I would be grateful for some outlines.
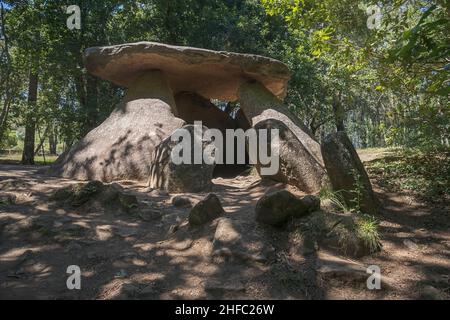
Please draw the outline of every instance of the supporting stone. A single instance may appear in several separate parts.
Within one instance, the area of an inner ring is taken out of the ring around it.
[[[149,181],[149,187],[157,189],[162,189],[172,193],[199,192],[206,191],[210,189],[212,185],[212,180],[215,164],[205,164],[202,158],[201,164],[195,164],[194,159],[196,151],[196,147],[193,141],[195,133],[194,125],[187,125],[182,128],[188,131],[192,139],[186,145],[190,147],[191,157],[189,163],[177,164],[173,163],[171,155],[174,148],[178,145],[178,141],[172,141],[171,137],[167,137],[155,150],[151,159],[151,171]],[[212,141],[202,140],[199,151],[203,156],[203,151]],[[203,127],[202,135],[207,128]]]
[[[239,100],[241,108],[254,127],[258,127],[267,129],[276,128],[280,129],[283,134],[281,141],[285,141],[280,149],[280,169],[278,173],[269,177],[275,180],[292,184],[296,186],[303,191],[308,192],[318,192],[326,174],[324,167],[319,143],[307,133],[308,129],[304,126],[298,118],[291,114],[278,98],[258,82],[246,82],[240,86],[238,93]]]
[[[69,178],[84,180],[94,180],[109,181],[127,179],[142,181],[147,181],[150,174],[150,160],[155,147],[175,130],[183,126],[184,121],[174,116],[176,110],[173,94],[163,73],[158,70],[149,70],[141,74],[130,87],[124,99],[103,123],[91,131],[68,151],[60,156],[57,161],[50,169],[50,173]]]

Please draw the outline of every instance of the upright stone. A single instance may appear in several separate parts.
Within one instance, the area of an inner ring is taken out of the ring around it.
[[[101,124],[90,132],[67,152],[62,154],[51,168],[49,173],[81,180],[100,180],[106,182],[117,180],[128,179],[146,181],[150,174],[150,159],[155,147],[175,130],[183,125],[184,121],[174,116],[175,105],[173,95],[162,72],[156,70],[146,72],[135,80],[128,91],[123,102],[119,104],[107,119]]]
[[[377,214],[379,207],[378,202],[373,192],[369,178],[365,169],[357,153],[345,132],[338,132],[329,135],[325,138],[322,144],[322,152],[324,161],[332,187],[335,191],[340,191],[347,205],[352,206],[359,206],[362,212],[370,214]]]
[[[274,175],[267,176],[275,180],[291,184],[296,186],[301,190],[310,193],[315,193],[319,191],[326,175],[321,154],[319,143],[307,133],[308,131],[298,118],[293,115],[289,111],[276,96],[259,83],[255,82],[248,82],[241,85],[239,92],[239,99],[241,107],[246,116],[251,120],[253,127],[263,129],[280,129],[280,170]],[[261,167],[257,165],[257,170]]]

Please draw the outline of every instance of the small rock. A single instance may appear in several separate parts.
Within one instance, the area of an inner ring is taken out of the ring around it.
[[[116,232],[119,236],[126,238],[126,237],[135,236],[137,234],[137,230],[135,228],[123,227],[119,227]]]
[[[138,207],[138,201],[136,196],[134,195],[122,193],[120,193],[119,196],[119,201],[122,207],[125,211],[130,211]]]
[[[415,243],[412,241],[408,239],[405,239],[403,242],[403,243],[406,247],[412,251],[417,251],[419,248],[419,246]]]
[[[137,294],[138,297],[142,299],[146,299],[154,297],[156,293],[155,289],[151,286],[149,285],[140,290]]]
[[[149,191],[149,195],[155,197],[168,197],[169,195],[170,194],[166,191],[161,189],[153,189],[150,193]]]
[[[147,221],[153,221],[161,218],[162,216],[162,215],[161,211],[151,208],[147,208],[149,209],[145,209],[138,212],[138,215],[142,220]]]
[[[199,202],[193,207],[189,213],[189,223],[194,226],[197,226],[213,220],[221,216],[225,212],[222,206],[218,197],[214,194],[210,192],[204,199]]]
[[[329,279],[333,279],[338,278],[345,281],[352,281],[364,283],[368,277],[366,272],[366,268],[362,265],[349,260],[345,260],[335,256],[323,253],[319,253],[318,258],[318,264],[317,273],[321,275],[324,278]]]
[[[444,300],[440,291],[434,287],[430,285],[426,285],[422,290],[422,292],[421,296],[423,299],[430,300]]]
[[[67,246],[65,250],[67,252],[71,251],[75,251],[75,250],[77,251],[82,249],[82,246],[81,245],[77,243],[72,241],[73,242],[70,242]]]
[[[227,218],[221,218],[218,222],[215,233],[214,237],[213,246],[217,248],[221,246],[225,246],[230,247],[236,244],[241,238],[240,234],[233,225],[232,219]]]
[[[121,288],[121,295],[119,298],[125,297],[127,298],[134,297],[138,290],[138,289],[135,285],[128,283],[124,284],[123,284]]]
[[[205,285],[205,291],[211,291],[223,293],[224,292],[243,292],[245,291],[245,287],[243,283],[239,281],[228,281],[227,283],[223,283],[219,281],[215,280],[210,280],[212,281],[208,281]]]
[[[320,200],[313,196],[307,196],[303,198],[299,198],[288,191],[284,190],[280,190],[265,195],[258,200],[255,211],[256,213],[256,221],[274,226],[281,226],[292,218],[301,218],[318,209],[320,205]]]
[[[190,207],[192,206],[192,202],[191,201],[188,197],[182,196],[174,196],[172,199],[172,204],[176,207]]]

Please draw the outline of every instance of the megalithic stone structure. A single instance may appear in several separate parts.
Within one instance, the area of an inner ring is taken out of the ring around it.
[[[314,139],[309,136],[300,121],[291,115],[281,102],[285,95],[290,74],[286,65],[279,61],[262,56],[210,50],[188,47],[175,46],[152,42],[139,42],[114,46],[89,48],[85,52],[84,60],[87,70],[92,74],[126,88],[127,93],[124,99],[104,122],[90,132],[67,152],[61,155],[51,169],[52,173],[66,177],[84,180],[96,180],[109,181],[127,179],[146,181],[151,180],[152,159],[157,159],[153,154],[158,145],[180,127],[195,120],[203,120],[213,126],[217,125],[221,130],[231,127],[248,126],[249,121],[253,126],[267,119],[274,119],[282,122],[305,149],[296,157],[296,150],[287,142],[283,148],[287,148],[290,155],[287,158],[284,150],[281,154],[281,165],[280,172],[271,178],[289,183],[293,183],[308,192],[318,191],[319,182],[311,184],[310,179],[321,180],[321,175],[326,171],[315,167],[323,168],[320,149]],[[209,108],[208,100],[213,98],[225,101],[239,101],[241,106],[237,119],[230,119],[227,114]],[[297,163],[292,163],[289,159],[296,158],[299,164],[305,155],[310,158],[307,163],[314,161],[314,176],[307,178],[308,182],[295,182],[302,180],[309,167],[303,166],[302,170],[296,170]],[[295,179],[291,179],[291,175],[296,175]]]

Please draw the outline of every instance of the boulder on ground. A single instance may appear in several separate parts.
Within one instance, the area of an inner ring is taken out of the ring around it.
[[[215,194],[209,193],[205,198],[200,201],[193,207],[189,213],[189,221],[190,225],[194,226],[198,226],[213,220],[221,216],[225,212],[218,198]]]
[[[192,205],[191,199],[185,196],[177,195],[172,198],[172,204],[176,207],[191,207]]]
[[[286,190],[280,190],[265,195],[258,200],[255,211],[256,213],[256,221],[273,226],[281,226],[293,218],[301,218],[319,209],[320,207],[320,201],[311,199],[312,196],[308,196],[304,198],[299,198]]]
[[[166,138],[155,150],[152,156],[149,184],[151,188],[163,189],[171,193],[198,192],[209,190],[212,185],[212,178],[215,165],[205,163],[202,158],[201,164],[194,164],[195,144],[192,140],[197,139],[203,139],[195,134],[195,125],[187,125],[182,128],[188,131],[191,137],[191,141],[187,144],[191,149],[191,156],[190,163],[175,164],[172,160],[171,154],[174,148],[178,145],[179,141],[172,141],[172,137]],[[201,150],[202,156],[204,149],[213,141],[209,140],[198,140]],[[207,128],[203,127],[203,133]]]
[[[347,205],[351,207],[356,207],[363,212],[369,214],[377,214],[379,206],[366,171],[355,149],[345,132],[339,132],[328,135],[322,143],[322,152],[324,161],[332,187],[335,191],[340,192]]]

